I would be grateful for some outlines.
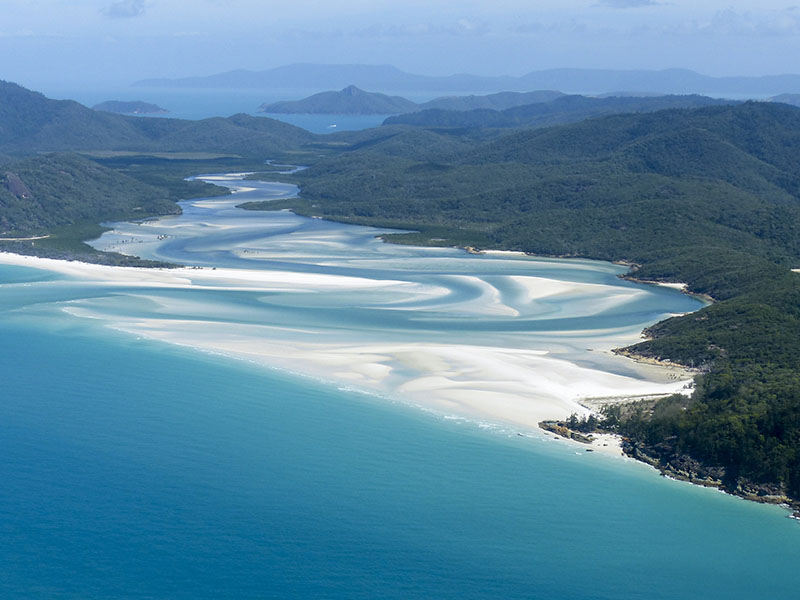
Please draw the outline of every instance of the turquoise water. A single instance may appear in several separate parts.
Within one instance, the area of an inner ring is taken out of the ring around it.
[[[464,422],[439,419],[396,405],[223,359],[96,329],[82,322],[5,313],[0,330],[7,349],[0,362],[4,393],[0,409],[0,481],[0,598],[449,598],[678,599],[702,596],[716,598],[793,597],[797,590],[800,528],[780,511],[660,478],[646,467],[570,450],[556,442],[482,430]]]
[[[292,185],[244,181],[238,176],[208,175],[203,178],[239,189],[231,198],[185,202],[181,216],[140,224],[120,223],[93,244],[97,247],[201,268],[164,275],[150,286],[138,282],[102,281],[85,293],[83,284],[71,285],[68,311],[74,315],[104,320],[118,329],[254,360],[419,404],[434,410],[536,429],[538,421],[584,411],[578,398],[677,392],[690,383],[690,376],[638,364],[612,354],[609,350],[637,342],[643,328],[672,314],[696,310],[702,303],[673,289],[630,284],[617,278],[626,268],[594,261],[547,260],[508,254],[473,255],[454,248],[423,248],[385,244],[375,237],[386,230],[352,226],[301,217],[286,211],[264,212],[238,210],[237,203],[295,195]]]
[[[569,366],[587,375],[607,371],[636,385],[656,377],[616,358],[585,350],[632,336],[645,324],[670,313],[696,309],[698,302],[673,290],[619,281],[617,266],[589,261],[550,261],[500,255],[475,257],[456,250],[389,246],[373,239],[378,230],[344,226],[282,213],[244,213],[233,206],[244,199],[286,196],[291,188],[265,184],[231,199],[187,203],[182,216],[144,225],[121,225],[99,245],[132,247],[143,256],[179,258],[188,265],[219,267],[199,271],[192,284],[163,279],[142,283],[0,265],[0,335],[6,349],[0,360],[3,395],[0,404],[0,598],[479,598],[646,599],[795,597],[799,585],[800,528],[781,510],[665,479],[638,463],[595,453],[516,427],[406,405],[387,393],[372,395],[271,369],[224,356],[214,343],[273,345],[285,355],[316,343],[302,359],[311,364],[322,346],[330,356],[339,346],[369,349],[352,363],[354,369],[381,347],[398,383],[417,377],[412,366],[395,364],[384,346],[424,342],[442,352],[465,345],[482,358],[499,348],[548,350],[546,372]],[[233,281],[228,269],[279,279]],[[536,296],[537,286],[559,286],[555,295]],[[546,379],[533,356],[530,371]]]

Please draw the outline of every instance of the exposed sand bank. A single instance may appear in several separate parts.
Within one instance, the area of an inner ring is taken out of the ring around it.
[[[213,319],[109,316],[80,305],[69,305],[64,309],[77,316],[107,319],[110,327],[160,340],[220,353],[394,397],[442,413],[511,425],[533,431],[541,420],[565,418],[572,413],[588,414],[585,399],[601,397],[625,399],[632,396],[685,392],[692,373],[671,368],[666,376],[659,366],[645,366],[656,378],[635,378],[583,366],[555,357],[546,349],[524,349],[452,342],[383,343],[372,341],[353,343],[314,330],[284,327],[279,324],[237,324]],[[432,297],[444,295],[446,290],[399,280],[380,280],[338,275],[250,269],[208,268],[155,269],[116,267],[0,253],[0,263],[48,270],[98,286],[124,286],[140,290],[141,296],[159,305],[168,315],[196,310],[187,301],[170,307],[170,299],[157,295],[154,289],[180,289],[320,293],[327,289],[360,292],[382,288]],[[568,295],[595,284],[577,284],[534,277],[511,277],[529,299]],[[514,310],[503,304],[493,288],[478,285],[482,297],[458,307],[458,311],[513,316]],[[611,439],[598,442],[597,450],[616,451]],[[604,297],[601,308],[620,300],[610,296]]]

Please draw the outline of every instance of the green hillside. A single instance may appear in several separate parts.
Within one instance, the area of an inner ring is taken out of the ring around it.
[[[130,101],[108,100],[90,107],[94,110],[122,114],[152,115],[153,114],[167,114],[169,111],[155,104],[142,101]]]
[[[732,492],[741,484],[771,485],[800,499],[800,312],[800,276],[789,271],[800,263],[800,110],[780,103],[748,103],[740,105],[612,116],[554,128],[519,131],[485,141],[455,131],[403,130],[321,161],[295,176],[302,187],[301,199],[293,203],[297,211],[355,223],[387,225],[419,231],[415,234],[394,236],[393,241],[520,250],[545,255],[586,257],[634,262],[634,275],[643,279],[687,282],[691,291],[713,295],[719,302],[697,313],[664,321],[651,329],[653,339],[630,349],[638,354],[699,367],[704,371],[693,398],[675,411],[667,400],[651,412],[656,416],[628,424],[627,433],[665,462],[684,455],[718,469]]]
[[[535,103],[498,110],[490,108],[480,108],[468,111],[439,108],[433,108],[413,113],[389,117],[384,121],[384,125],[408,125],[420,127],[459,128],[492,127],[508,128],[521,127],[545,127],[560,124],[572,123],[591,118],[614,114],[637,112],[649,112],[673,108],[695,108],[707,106],[733,103],[727,100],[719,100],[697,95],[644,97],[612,97],[596,98],[577,95],[563,96],[543,102],[539,101]]]
[[[1,247],[12,251],[104,262],[131,263],[131,259],[99,253],[81,242],[101,233],[100,222],[176,213],[178,200],[227,193],[226,189],[184,178],[201,172],[259,170],[267,157],[274,158],[290,153],[291,158],[308,162],[330,149],[313,134],[283,122],[243,115],[197,121],[137,118],[93,110],[71,100],[53,100],[12,83],[0,81],[0,237],[47,237],[23,242],[0,241]],[[53,151],[63,154],[42,156]],[[83,152],[82,156],[64,152]]]
[[[564,96],[562,92],[546,90],[528,92],[502,92],[484,95],[450,96],[441,97],[419,104],[417,111],[437,109],[442,110],[467,111],[479,109],[487,109],[499,111],[518,106],[548,102]]]
[[[55,227],[90,221],[118,220],[179,212],[177,207],[166,191],[143,183],[74,154],[58,154],[28,159],[9,165],[0,178],[0,230],[4,235],[15,232],[40,233]]]
[[[418,106],[414,102],[398,96],[389,96],[384,94],[365,91],[354,86],[350,85],[339,91],[331,91],[318,93],[304,99],[295,101],[283,101],[261,105],[258,110],[265,113],[344,114],[376,114],[381,115],[402,113],[417,110]]]
[[[126,150],[142,152],[225,152],[257,157],[275,156],[315,141],[317,136],[297,127],[272,119],[238,115],[228,118],[216,118],[193,121],[174,119],[146,119],[93,110],[71,100],[53,100],[12,83],[0,81],[0,153],[19,155],[45,151]]]

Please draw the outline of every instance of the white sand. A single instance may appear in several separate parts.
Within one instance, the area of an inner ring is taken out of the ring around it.
[[[689,285],[685,283],[667,282],[653,282],[657,285],[670,288],[675,289],[682,291],[686,290]]]
[[[107,318],[110,326],[144,336],[224,354],[328,380],[337,381],[404,400],[443,413],[512,425],[532,432],[540,421],[590,413],[579,401],[594,397],[623,397],[682,392],[692,375],[684,370],[679,377],[662,377],[664,382],[638,379],[583,367],[551,355],[547,349],[520,349],[442,341],[413,343],[347,342],[314,331],[286,328],[279,324],[230,323],[221,321],[173,318],[139,318],[97,313],[92,306],[68,305],[64,309],[77,316]],[[113,267],[0,253],[0,263],[44,269],[98,285],[120,285],[141,289],[141,297],[174,309],[189,308],[190,300],[177,300],[153,295],[152,288],[162,288],[303,291],[392,289],[435,298],[447,292],[441,288],[396,280],[378,280],[334,275],[248,269],[204,268],[154,269]],[[530,299],[575,293],[590,285],[529,277],[513,277]],[[458,307],[463,310],[512,316],[518,311],[502,303],[496,289],[479,280],[482,297]],[[619,297],[641,292],[614,288],[615,295],[604,298],[604,305],[622,301]],[[594,445],[598,451],[619,452],[613,440],[604,438]],[[192,314],[173,309],[172,314]],[[629,361],[620,356],[608,360]],[[647,367],[655,374],[659,367]]]

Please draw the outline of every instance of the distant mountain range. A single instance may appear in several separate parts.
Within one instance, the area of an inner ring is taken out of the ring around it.
[[[504,92],[482,96],[453,96],[438,98],[428,102],[418,104],[402,97],[364,91],[352,84],[339,91],[322,92],[301,100],[262,104],[259,108],[260,112],[275,114],[380,114],[384,115],[410,113],[432,109],[466,111],[477,109],[499,110],[524,105],[551,101],[565,95],[560,92],[552,91],[538,91],[525,93],[513,92]]]
[[[392,116],[384,120],[384,125],[410,125],[424,127],[457,128],[481,128],[542,127],[575,122],[590,118],[623,113],[642,113],[674,108],[691,108],[738,103],[739,101],[718,99],[697,95],[677,95],[637,97],[590,97],[578,95],[563,95],[553,100],[516,106],[503,110],[482,109],[460,110],[428,109],[417,112]]]
[[[300,63],[261,71],[237,70],[208,76],[171,79],[149,79],[138,81],[133,85],[143,87],[296,89],[313,90],[339,89],[352,84],[364,89],[429,92],[477,92],[526,91],[540,89],[557,89],[567,93],[650,92],[665,94],[704,94],[769,96],[785,93],[800,93],[800,75],[793,74],[766,76],[711,77],[685,69],[649,70],[555,69],[534,71],[520,77],[459,74],[444,76],[431,76],[408,73],[390,65],[324,65]]]

